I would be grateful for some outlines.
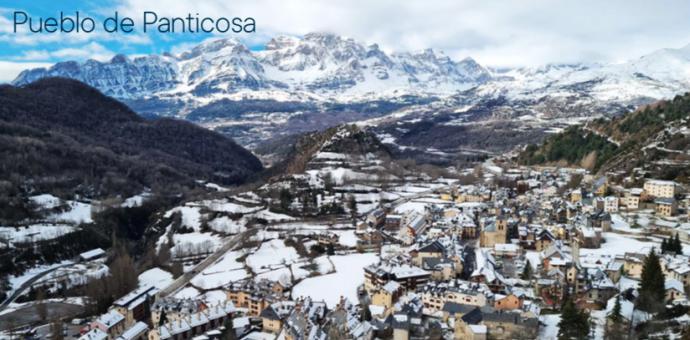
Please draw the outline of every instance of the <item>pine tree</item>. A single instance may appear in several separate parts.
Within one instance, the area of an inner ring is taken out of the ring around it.
[[[677,232],[675,235],[674,243],[675,249],[673,250],[677,253],[675,254],[682,254],[683,250],[682,248],[682,244],[679,238],[679,234]]]
[[[645,259],[641,275],[641,280],[639,294],[637,301],[637,307],[642,310],[649,312],[657,312],[662,308],[665,294],[665,279],[660,264],[658,255],[651,249],[649,254]]]
[[[117,248],[117,256],[109,266],[111,274],[108,282],[113,284],[113,292],[112,296],[119,297],[124,295],[134,289],[138,283],[136,267],[133,260],[124,246]]]
[[[221,338],[223,340],[236,340],[237,336],[234,329],[234,323],[233,321],[234,319],[231,313],[228,318],[225,320],[224,325],[224,330],[222,331]]]
[[[558,334],[558,340],[583,339],[587,339],[589,332],[589,315],[578,310],[572,300],[573,299],[568,299],[564,304],[562,310],[561,319],[558,325],[559,329]]]
[[[608,317],[608,322],[606,323],[605,334],[605,339],[618,340],[622,340],[627,338],[628,332],[626,329],[627,325],[623,320],[621,312],[620,296],[617,296],[614,307]]]
[[[44,287],[40,287],[37,291],[36,298],[36,308],[35,306],[38,316],[43,320],[47,320],[48,314],[47,306],[45,301],[46,297],[45,289]]]
[[[334,180],[332,175],[329,171],[323,178],[324,185],[324,189],[329,192],[333,190],[334,184]]]
[[[162,326],[166,323],[168,322],[167,314],[166,313],[165,309],[164,307],[161,311],[159,318],[158,327]]]
[[[365,302],[361,302],[363,303],[360,303],[360,321],[364,322],[365,321],[371,321],[372,317],[369,304]]]
[[[350,211],[350,215],[351,215],[353,225],[356,225],[356,220],[358,212],[357,203],[356,199],[353,195],[349,195],[348,197],[347,206]]]
[[[667,239],[662,239],[661,246],[661,252],[663,253],[667,253],[669,250],[669,245],[667,241]]]
[[[51,339],[54,340],[62,340],[64,339],[63,332],[63,327],[62,322],[58,321],[53,321],[55,322],[51,323],[50,329],[51,333]]]
[[[523,280],[530,280],[532,276],[532,269],[531,264],[529,260],[527,260],[524,268],[520,278]]]
[[[622,321],[620,298],[619,295],[618,297],[617,295],[615,303],[610,315],[609,314],[609,319],[614,323],[618,323]]]
[[[279,192],[280,207],[283,211],[287,211],[289,209],[293,199],[292,195],[288,189],[284,188]]]

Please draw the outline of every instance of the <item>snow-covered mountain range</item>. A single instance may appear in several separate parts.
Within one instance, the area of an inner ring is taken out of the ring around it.
[[[12,83],[22,85],[43,77],[58,76],[73,78],[94,86],[106,94],[122,100],[142,115],[176,116],[189,119],[232,136],[245,146],[254,147],[257,142],[274,137],[325,128],[339,123],[358,121],[376,127],[389,141],[415,147],[421,146],[444,150],[444,146],[426,142],[416,134],[421,125],[426,134],[432,126],[442,126],[455,144],[458,133],[468,134],[467,125],[480,124],[487,129],[486,125],[500,120],[539,129],[534,138],[576,121],[593,117],[617,115],[631,110],[640,105],[686,92],[690,85],[690,45],[679,49],[664,49],[626,62],[614,64],[553,64],[530,68],[496,69],[483,66],[470,58],[457,61],[431,49],[415,53],[403,52],[387,53],[376,45],[367,45],[333,34],[313,33],[300,37],[280,36],[269,41],[263,49],[254,52],[233,38],[205,42],[183,53],[132,57],[117,55],[109,61],[61,62],[49,68],[25,70]]]
[[[119,54],[106,63],[90,60],[80,63],[71,61],[61,62],[47,69],[42,68],[23,71],[12,84],[20,85],[48,76],[63,76],[77,79],[96,87],[106,94],[121,99],[138,99],[155,96],[180,98],[204,104],[222,98],[257,98],[283,100],[356,100],[364,98],[410,94],[446,95],[477,87],[476,94],[505,96],[516,99],[537,98],[543,96],[565,96],[577,93],[592,95],[596,100],[630,102],[643,98],[663,98],[682,92],[690,86],[690,46],[680,49],[665,49],[621,64],[600,64],[548,65],[541,67],[504,70],[490,70],[469,57],[457,62],[439,52],[429,49],[416,53],[386,53],[375,44],[366,46],[354,40],[331,34],[311,33],[301,38],[282,36],[271,39],[261,51],[252,51],[235,39],[223,39],[206,42],[178,55],[153,55],[131,58]]]
[[[417,53],[386,54],[376,45],[365,46],[353,40],[330,34],[313,33],[300,38],[281,36],[269,41],[263,50],[256,52],[252,51],[235,39],[223,39],[203,43],[179,55],[153,55],[134,58],[118,55],[108,62],[87,61],[82,63],[61,62],[48,69],[35,69],[22,72],[13,83],[19,85],[47,76],[64,76],[77,79],[97,87],[106,94],[122,99],[136,99],[153,96],[176,96],[203,102],[223,97],[236,98],[240,94],[254,98],[289,99],[344,97],[348,96],[400,91],[419,91],[431,93],[449,93],[481,84],[491,79],[489,71],[470,58],[458,62],[430,49]]]

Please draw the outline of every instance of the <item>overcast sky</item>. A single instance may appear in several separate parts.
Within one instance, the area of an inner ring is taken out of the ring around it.
[[[12,32],[12,11],[23,10],[34,16],[57,16],[61,10],[69,14],[77,10],[97,18],[111,14],[116,10],[135,19],[139,28],[143,10],[155,11],[162,16],[185,16],[189,13],[213,17],[254,17],[257,23],[257,33],[248,35],[225,35],[240,38],[254,49],[258,49],[271,37],[279,34],[300,35],[315,31],[326,31],[354,38],[364,43],[377,43],[386,51],[406,51],[430,48],[437,49],[456,59],[471,56],[485,66],[533,66],[548,63],[587,62],[620,62],[640,56],[661,48],[680,48],[690,43],[690,1],[658,1],[562,0],[527,1],[447,0],[440,1],[340,0],[204,0],[187,1],[137,0],[75,1],[36,0],[29,1],[2,1],[0,12],[0,81],[10,80],[23,68],[50,64],[60,60],[108,59],[117,52],[131,55],[179,51],[211,36],[196,34],[167,35],[137,33],[129,34],[37,34]]]

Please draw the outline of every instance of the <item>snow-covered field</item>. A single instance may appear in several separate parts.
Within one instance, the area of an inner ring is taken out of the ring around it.
[[[244,264],[236,260],[245,254],[241,251],[229,251],[213,264],[194,277],[191,281],[192,284],[200,288],[209,289],[218,288],[226,284],[244,279],[248,277],[248,273],[244,268]]]
[[[28,198],[40,209],[52,209],[60,207],[64,208],[64,211],[57,213],[53,213],[46,217],[46,220],[54,222],[71,223],[75,224],[84,223],[92,223],[91,213],[92,209],[92,204],[82,202],[69,200],[65,201],[51,194],[41,194]]]
[[[293,265],[289,267],[284,267],[266,271],[261,272],[256,275],[256,280],[260,280],[265,279],[274,282],[280,282],[284,286],[288,287],[292,285],[292,281],[293,281],[290,267],[297,267],[297,265]]]
[[[91,262],[75,264],[57,269],[42,277],[33,284],[35,286],[42,286],[47,287],[49,291],[56,292],[60,289],[67,289],[86,284],[93,280],[101,278],[109,274],[109,268],[104,262],[104,260],[97,260]]]
[[[210,290],[212,291],[208,291],[201,295],[201,300],[203,301],[208,305],[212,306],[227,301],[227,294],[222,290]]]
[[[150,192],[145,191],[143,193],[126,198],[121,205],[121,207],[129,208],[138,207],[140,206],[152,196]]]
[[[557,339],[558,329],[558,324],[560,321],[560,314],[553,314],[549,315],[541,315],[540,320],[545,326],[541,326],[539,330],[539,334],[538,338],[545,340],[553,340]]]
[[[174,257],[194,256],[208,254],[218,249],[225,236],[234,235],[245,232],[247,223],[252,219],[256,218],[265,220],[269,222],[287,222],[295,219],[290,216],[271,212],[263,206],[250,206],[233,202],[228,199],[214,199],[187,203],[169,210],[164,214],[164,218],[171,218],[175,214],[179,214],[180,220],[179,228],[173,229],[174,222],[167,226],[164,234],[158,239],[157,244],[159,248],[165,244],[171,247],[171,252]],[[243,193],[236,197],[238,201],[249,204],[253,202],[259,202],[259,197],[252,193]]]
[[[219,248],[221,243],[221,238],[217,235],[209,233],[193,232],[192,233],[176,234],[173,235],[173,241],[174,245],[171,252],[175,257],[203,254],[210,254]]]
[[[13,227],[0,227],[0,238],[8,240],[10,244],[19,243],[35,242],[54,239],[73,232],[77,229],[72,226],[64,224],[56,224],[40,223],[17,228]]]
[[[579,250],[582,257],[583,255],[612,257],[616,255],[622,255],[628,252],[638,252],[647,253],[653,247],[659,247],[659,243],[651,241],[641,241],[635,238],[612,232],[608,232],[602,234],[606,242],[601,244],[601,248],[595,249],[587,249],[583,248]]]
[[[355,304],[358,300],[357,295],[357,287],[363,283],[364,279],[364,272],[363,268],[379,261],[378,255],[371,253],[355,254],[329,257],[336,267],[336,273],[309,278],[302,281],[293,288],[292,297],[308,296],[317,301],[325,301],[328,306],[332,309],[338,303],[341,296],[345,297]]]
[[[174,213],[179,213],[181,217],[181,226],[193,229],[195,231],[200,231],[201,217],[200,207],[184,206],[180,206],[182,207],[177,207],[170,210],[165,213],[164,218],[170,218]]]
[[[246,264],[256,273],[263,272],[276,266],[284,266],[295,262],[299,260],[299,256],[294,248],[285,246],[284,241],[279,239],[274,239],[262,244],[257,251],[247,257]]]
[[[395,213],[398,214],[404,214],[413,212],[420,213],[424,213],[425,207],[428,203],[414,201],[410,201],[402,204],[395,208]]]
[[[621,232],[632,233],[640,233],[644,230],[641,228],[632,228],[629,222],[622,216],[618,214],[612,214],[611,217],[612,222],[611,226],[613,230]]]
[[[68,210],[48,216],[48,220],[56,222],[71,223],[77,224],[84,223],[89,223],[93,222],[91,213],[92,211],[92,205],[88,203],[79,202],[75,201],[67,201]]]
[[[346,247],[356,247],[357,245],[357,238],[354,230],[348,230],[340,233],[338,242],[342,245]]]
[[[182,299],[192,299],[197,298],[200,294],[200,292],[196,289],[192,287],[185,287],[174,295],[175,298]]]
[[[166,287],[173,282],[173,278],[172,274],[162,269],[156,267],[143,272],[138,276],[138,280],[139,286],[153,286],[162,289]]]
[[[36,206],[37,210],[43,214],[41,219],[32,224],[17,226],[0,226],[0,238],[7,241],[10,246],[16,243],[22,243],[35,242],[54,239],[76,231],[79,224],[93,222],[91,214],[93,206],[89,203],[68,200],[66,201],[49,194],[42,194],[30,197],[30,199]]]
[[[211,229],[215,231],[231,235],[237,234],[245,231],[246,227],[245,226],[246,222],[244,219],[234,220],[227,216],[221,216],[210,221],[208,224]]]
[[[230,213],[245,214],[255,212],[262,209],[262,207],[250,207],[230,202],[226,200],[209,200],[200,202],[200,205],[204,206],[213,211]]]

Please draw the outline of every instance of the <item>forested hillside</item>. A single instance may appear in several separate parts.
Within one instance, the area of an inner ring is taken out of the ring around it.
[[[690,114],[690,95],[686,94],[667,101],[663,101],[644,106],[633,112],[611,119],[600,119],[593,121],[582,127],[571,127],[562,132],[549,137],[540,145],[529,145],[518,155],[518,162],[525,164],[555,164],[580,165],[599,172],[614,170],[630,171],[636,168],[652,173],[657,177],[684,181],[688,181],[690,160],[690,135],[688,118]]]
[[[97,90],[77,81],[58,78],[47,78],[22,87],[0,86],[0,189],[0,220],[19,219],[30,212],[25,197],[32,194],[51,193],[63,198],[103,198],[114,196],[127,197],[139,193],[146,188],[156,191],[178,192],[195,186],[198,179],[227,185],[243,183],[263,169],[257,158],[229,138],[186,122],[170,119],[145,120],[119,102],[103,95]]]

